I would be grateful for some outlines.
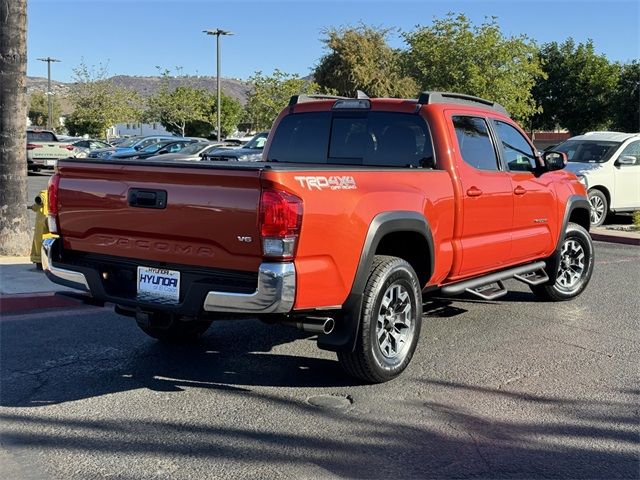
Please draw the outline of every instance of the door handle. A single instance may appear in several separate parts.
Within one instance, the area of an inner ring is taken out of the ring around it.
[[[167,192],[163,190],[130,189],[128,192],[128,205],[132,207],[146,208],[163,209],[167,207]]]
[[[518,195],[522,195],[526,193],[526,189],[520,186],[517,186],[514,190],[514,194]]]
[[[468,196],[472,197],[476,197],[482,195],[483,191],[474,186],[472,186],[466,192]]]

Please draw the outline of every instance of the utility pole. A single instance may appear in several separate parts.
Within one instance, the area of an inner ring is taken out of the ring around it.
[[[53,128],[52,115],[52,97],[53,93],[51,89],[51,62],[60,62],[60,60],[49,57],[44,58],[38,58],[39,61],[47,62],[48,78],[48,85],[47,89],[48,105],[47,128],[51,129]]]
[[[223,35],[228,35],[226,36],[234,35],[233,32],[218,29],[214,30],[203,30],[204,34],[216,36],[216,44],[217,82],[216,86],[217,90],[217,125],[216,130],[217,134],[216,136],[218,141],[222,140],[221,139],[221,97],[220,74],[220,36]]]

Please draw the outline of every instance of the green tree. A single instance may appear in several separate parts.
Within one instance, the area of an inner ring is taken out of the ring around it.
[[[386,43],[390,30],[361,25],[356,27],[326,29],[323,41],[328,51],[321,59],[314,73],[315,80],[322,88],[335,90],[339,95],[354,97],[358,89],[373,97],[415,97],[418,92],[418,87],[415,81],[402,73],[398,51],[393,49]]]
[[[73,112],[66,120],[65,125],[71,135],[78,135],[87,134],[100,137],[104,136],[107,129],[118,123],[140,121],[142,100],[136,92],[116,86],[107,79],[106,67],[90,68],[83,62],[74,71],[74,78],[75,82],[70,91],[69,97],[74,106]]]
[[[186,123],[185,132],[185,136],[204,137],[208,137],[215,136],[217,118],[216,114],[217,110],[217,102],[215,94],[209,94],[204,106],[204,116],[205,120],[194,120]],[[222,138],[225,138],[235,131],[240,121],[244,115],[244,110],[240,102],[233,98],[221,93],[221,102],[222,106],[221,113],[221,122]]]
[[[48,101],[46,93],[39,91],[34,91],[29,98],[29,105],[28,116],[33,126],[47,126],[48,106]],[[60,122],[59,120],[62,113],[62,109],[58,97],[54,95],[52,99],[52,122],[54,129],[60,128]]]
[[[144,116],[147,121],[158,121],[169,131],[178,135],[185,136],[188,125],[200,122],[207,122],[207,107],[210,101],[210,93],[205,90],[182,84],[173,90],[170,85],[171,76],[169,70],[165,70],[160,73],[162,77],[159,90],[147,100],[147,109]]]
[[[542,111],[533,118],[533,127],[537,129],[551,129],[559,126],[567,129],[574,135],[590,130],[606,128],[610,123],[609,110],[619,77],[619,67],[609,62],[605,56],[596,54],[592,40],[577,45],[570,37],[562,44],[554,42],[543,45],[540,51],[540,58],[544,66],[546,78],[539,78],[532,91]]]
[[[613,123],[612,128],[619,131],[628,132],[640,132],[640,64],[637,60],[629,64],[622,65],[619,77],[611,104],[611,115]]]
[[[221,128],[222,138],[225,138],[235,131],[245,113],[243,106],[239,101],[221,92]],[[215,130],[217,118],[217,102],[215,94],[210,94],[206,103],[205,114],[206,121],[210,126],[209,131]]]
[[[475,25],[463,14],[450,13],[443,18],[434,20],[431,26],[419,26],[413,31],[402,34],[409,48],[403,55],[405,69],[418,83],[422,90],[451,91],[483,97],[501,103],[517,121],[523,122],[539,110],[530,91],[537,78],[544,76],[537,53],[538,49],[534,42],[524,35],[506,37],[502,32],[494,16],[480,25]]]
[[[262,130],[270,128],[273,122],[282,109],[287,106],[291,96],[299,94],[305,94],[320,93],[320,86],[312,81],[301,78],[295,74],[288,74],[276,69],[271,76],[264,75],[259,71],[249,78],[252,88],[248,95],[247,108],[247,117],[256,130]]]

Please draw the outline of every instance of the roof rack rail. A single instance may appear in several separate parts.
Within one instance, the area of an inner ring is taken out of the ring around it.
[[[451,103],[471,105],[481,105],[495,110],[508,116],[510,115],[505,108],[498,103],[492,101],[469,95],[449,92],[437,92],[425,91],[420,93],[418,100],[418,103],[422,105],[432,104]]]
[[[319,94],[309,94],[311,95],[303,94],[298,95],[293,95],[290,99],[289,106],[297,105],[295,104],[319,100],[333,100],[348,99],[349,97],[338,96]]]

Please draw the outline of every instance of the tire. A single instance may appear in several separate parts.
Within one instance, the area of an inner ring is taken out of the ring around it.
[[[531,286],[531,290],[538,298],[548,301],[565,301],[576,297],[581,294],[588,284],[593,273],[594,261],[594,249],[590,235],[582,226],[569,222],[561,249],[561,255],[560,264],[554,277],[549,279],[552,283],[543,285]]]
[[[338,352],[338,359],[341,365],[348,374],[369,383],[381,383],[391,380],[401,374],[409,364],[416,348],[420,333],[422,316],[422,304],[421,287],[417,276],[410,264],[400,258],[388,256],[375,256],[371,271],[363,293],[363,304],[360,319],[360,326],[354,352]],[[396,311],[399,306],[402,310]]]
[[[588,198],[591,205],[590,216],[590,222],[592,227],[598,227],[603,224],[609,212],[608,209],[608,202],[604,193],[597,189],[593,189],[588,192]]]
[[[195,341],[206,332],[211,325],[212,321],[193,320],[185,321],[179,319],[181,318],[168,315],[159,314],[155,314],[148,323],[137,322],[138,327],[149,336],[162,342],[171,343],[183,343]]]

